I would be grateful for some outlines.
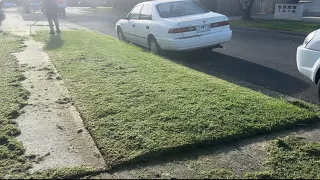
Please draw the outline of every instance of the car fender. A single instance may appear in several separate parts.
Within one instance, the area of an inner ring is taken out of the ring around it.
[[[320,69],[320,56],[319,58],[314,65],[312,69],[314,70],[312,71],[313,73],[312,77],[314,78],[312,79],[314,83],[318,83],[316,81],[316,75],[317,73]]]
[[[119,20],[116,24],[115,29],[116,27],[116,31],[118,26],[122,27],[124,23],[125,25],[126,21],[123,20]]]

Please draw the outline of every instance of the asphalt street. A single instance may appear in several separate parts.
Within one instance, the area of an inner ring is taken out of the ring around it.
[[[230,79],[224,77],[230,77],[251,83],[291,96],[311,102],[317,103],[317,92],[316,85],[299,73],[296,64],[296,49],[303,43],[304,37],[292,36],[236,28],[232,28],[233,32],[232,40],[224,45],[223,49],[216,49],[209,53],[204,54],[194,53],[170,53],[167,57],[172,60],[179,63],[202,72],[229,80]],[[110,13],[102,12],[94,12],[84,8],[67,8],[67,17],[62,17],[63,20],[78,24],[111,36],[116,36],[114,28],[116,22],[126,13],[114,12]],[[22,19],[33,21],[33,16],[25,16]]]

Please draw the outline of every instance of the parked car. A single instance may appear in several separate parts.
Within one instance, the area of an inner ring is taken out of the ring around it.
[[[15,7],[18,6],[14,3],[10,2],[4,2],[3,5],[4,7],[9,8]]]
[[[59,13],[60,13],[65,16],[66,15],[67,1],[68,0],[56,0],[57,3],[59,8]]]
[[[318,88],[319,102],[320,100],[320,49],[320,29],[314,31],[308,35],[303,44],[303,45],[299,46],[297,50],[297,64],[298,70],[316,84],[317,84]]]
[[[153,1],[140,3],[134,7],[128,15],[116,23],[116,30],[119,40],[124,41],[130,41],[134,43],[139,44],[148,48],[154,53],[158,53],[164,50],[183,51],[187,51],[199,49],[210,51],[214,48],[219,47],[224,43],[229,41],[233,35],[229,25],[228,18],[224,15],[212,12],[195,2],[187,0],[163,0],[161,1]]]

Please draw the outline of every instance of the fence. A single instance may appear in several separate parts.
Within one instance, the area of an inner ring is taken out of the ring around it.
[[[202,4],[208,8],[212,11],[220,13],[227,15],[239,15],[241,14],[241,10],[237,1],[239,0],[200,0],[201,5]],[[291,0],[255,0],[255,2],[252,8],[252,14],[263,14],[274,13],[276,4],[285,4],[290,3],[293,1]]]
[[[239,15],[241,14],[241,10],[238,4],[237,0],[199,0],[200,3],[212,11],[215,12],[221,13],[227,15]],[[292,2],[294,0],[255,0],[255,2],[252,8],[252,14],[261,14],[274,13],[276,4],[287,4]],[[146,1],[148,0],[108,0],[111,1],[115,8],[126,10],[130,10],[133,6],[140,2]]]

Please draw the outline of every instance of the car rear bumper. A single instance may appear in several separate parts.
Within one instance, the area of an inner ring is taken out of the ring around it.
[[[204,48],[207,47],[214,46],[227,42],[231,39],[232,35],[232,31],[230,30],[225,30],[225,31],[213,33],[211,34],[188,38],[170,39],[157,39],[158,43],[161,48],[165,50],[182,51],[187,51]]]
[[[315,82],[315,78],[316,74],[319,69],[320,65],[320,51],[316,51],[308,49],[307,49],[303,46],[299,46],[297,50],[297,66],[300,73],[304,75],[314,82],[315,83],[318,83],[316,82]]]

